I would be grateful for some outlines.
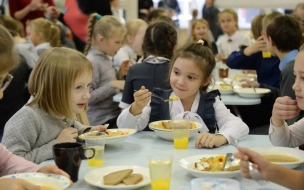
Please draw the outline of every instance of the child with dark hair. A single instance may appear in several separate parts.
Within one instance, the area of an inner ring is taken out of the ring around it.
[[[149,130],[148,123],[161,120],[182,119],[187,115],[189,120],[199,122],[203,127],[200,134],[196,137],[195,148],[212,148],[219,147],[229,142],[229,135],[239,140],[245,139],[249,131],[248,126],[239,118],[233,115],[220,99],[220,95],[218,90],[206,92],[212,78],[211,74],[215,67],[216,63],[208,42],[200,40],[198,43],[190,43],[185,45],[179,49],[172,59],[169,71],[169,79],[172,90],[166,90],[158,88],[153,89],[153,93],[164,99],[169,99],[170,96],[176,96],[180,97],[177,101],[165,102],[157,98],[153,97],[151,91],[143,86],[134,94],[134,102],[126,109],[121,113],[117,121],[118,128],[133,128],[138,131],[145,130]]]
[[[166,83],[165,78],[169,69],[169,64],[173,54],[175,47],[177,43],[177,31],[173,25],[162,21],[158,21],[148,27],[144,39],[143,46],[144,58],[143,63],[132,66],[127,74],[125,86],[123,91],[123,95],[122,100],[118,106],[122,108],[127,108],[134,100],[133,94],[135,90],[139,90],[142,86],[146,86],[147,89],[151,90],[156,87],[166,89],[170,89],[170,85]]]
[[[281,71],[280,88],[280,92],[275,98],[279,96],[287,96],[292,99],[296,99],[295,93],[292,89],[293,84],[295,83],[294,70],[294,65],[295,59],[299,51],[297,50],[301,47],[302,36],[301,29],[298,21],[292,17],[288,15],[283,15],[278,17],[277,17],[270,22],[267,26],[265,39],[267,44],[267,48],[271,53],[272,55],[277,56],[280,60],[279,68]],[[303,117],[301,112],[299,115],[292,119],[286,123],[291,124]],[[269,133],[270,134],[274,131],[270,128]]]

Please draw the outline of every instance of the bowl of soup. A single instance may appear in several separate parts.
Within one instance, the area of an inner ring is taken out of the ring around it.
[[[304,163],[304,151],[300,150],[296,148],[282,147],[255,147],[257,148],[252,148],[250,149],[257,152],[260,154],[269,161],[281,166],[292,169],[297,167],[303,163]]]

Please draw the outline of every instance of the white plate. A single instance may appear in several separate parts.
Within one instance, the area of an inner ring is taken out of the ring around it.
[[[203,154],[201,155],[197,155],[184,158],[179,161],[179,165],[184,169],[188,171],[189,173],[195,177],[199,177],[218,178],[231,178],[235,177],[240,174],[240,170],[234,171],[213,172],[205,171],[199,171],[194,169],[195,167],[195,163],[200,161],[203,157],[212,157],[220,155],[221,154]],[[235,159],[234,162],[234,164],[238,163],[240,161]]]
[[[241,190],[241,186],[239,182],[233,179],[219,178],[199,178],[191,180],[191,190],[200,190],[204,189],[221,190]]]
[[[84,178],[86,182],[94,186],[106,189],[127,190],[137,189],[137,188],[145,186],[150,184],[150,178],[149,169],[144,167],[136,166],[107,166],[109,167],[104,167],[97,169],[92,170],[85,174]],[[119,184],[114,186],[108,185],[104,185],[103,178],[106,175],[113,172],[121,170],[125,170],[126,169],[133,169],[133,173],[143,174],[143,180],[137,184],[135,185],[129,185]]]
[[[253,88],[236,88],[233,90],[241,96],[241,97],[248,98],[260,98],[266,94],[270,92],[270,90],[269,89],[261,88],[255,88],[256,92],[255,92]]]
[[[173,134],[172,130],[168,129],[163,129],[155,127],[158,123],[159,122],[165,121],[166,122],[170,120],[162,120],[160,121],[156,121],[149,124],[149,128],[155,132],[159,137],[164,139],[167,140],[173,141]],[[194,122],[196,126],[196,128],[192,129],[189,130],[189,138],[191,138],[198,134],[198,130],[202,128],[202,125],[200,123],[196,122]]]
[[[51,187],[57,190],[62,190],[67,189],[70,185],[70,180],[67,178],[63,176],[53,174],[35,173],[23,173],[19,174],[14,174],[1,177],[2,178],[22,179],[39,186],[46,186]]]
[[[295,148],[283,147],[258,147],[254,148],[250,148],[253,150],[259,153],[260,154],[276,154],[288,156],[294,157],[300,160],[298,161],[300,162],[274,162],[275,164],[288,168],[292,169],[297,167],[301,164],[304,163],[304,152],[301,150]]]
[[[124,129],[106,129],[113,132],[120,131],[125,132],[129,132],[128,134],[120,136],[110,137],[106,137],[105,142],[105,144],[111,144],[120,142],[126,139],[127,137],[128,139],[128,136],[132,135],[137,132],[136,130],[128,128]],[[80,139],[85,140],[85,137],[86,133],[84,134],[79,135],[79,137]]]

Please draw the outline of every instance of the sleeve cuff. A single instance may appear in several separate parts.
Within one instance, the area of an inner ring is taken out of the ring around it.
[[[269,134],[273,133],[274,132],[281,134],[285,133],[286,129],[285,131],[286,124],[287,125],[285,121],[284,124],[282,126],[278,127],[277,127],[272,124],[272,120],[270,118],[270,123]]]

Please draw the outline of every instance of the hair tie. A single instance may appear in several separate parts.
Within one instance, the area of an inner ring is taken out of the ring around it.
[[[54,28],[54,25],[51,25],[51,28]]]
[[[200,40],[197,41],[197,43],[199,43],[203,45],[204,45],[204,41],[200,39]]]
[[[96,15],[97,20],[99,20],[103,17],[99,14]]]

